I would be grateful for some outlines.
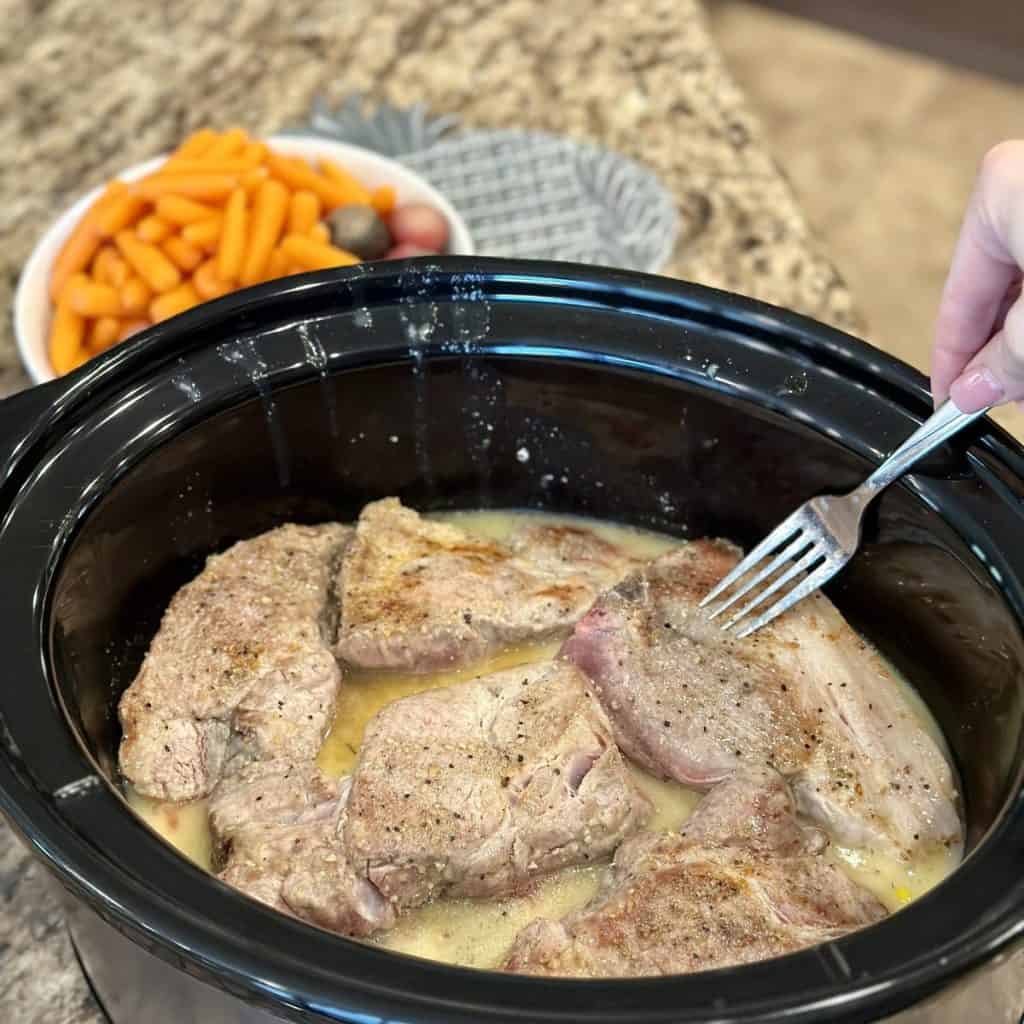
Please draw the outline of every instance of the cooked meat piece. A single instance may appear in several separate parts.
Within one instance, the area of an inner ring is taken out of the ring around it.
[[[353,777],[345,838],[350,861],[365,866],[370,880],[398,907],[412,907],[440,895],[487,896],[521,890],[533,879],[563,867],[602,860],[645,822],[651,806],[633,785],[605,717],[581,673],[567,662],[555,662],[495,673],[469,683],[426,692],[394,702],[380,711],[367,727]]]
[[[286,826],[301,825],[333,816],[342,790],[341,783],[323,774],[313,761],[296,764],[287,760],[254,761],[241,756],[229,761],[224,777],[214,790],[209,801],[209,820],[216,853],[214,859],[224,862],[243,845],[258,841],[258,832]]]
[[[210,825],[216,853],[215,860],[224,866],[218,877],[251,896],[286,912],[288,908],[281,898],[281,885],[292,864],[293,854],[319,832],[322,826],[332,827],[337,816],[341,791],[338,784],[321,773],[312,762],[296,765],[286,761],[250,761],[239,768],[237,757],[210,797]]]
[[[218,876],[228,884],[282,912],[289,913],[344,935],[364,936],[393,926],[395,912],[384,898],[346,859],[342,839],[350,781],[339,783],[324,776],[311,762],[299,766],[283,761],[256,761],[226,775],[210,798],[210,823],[224,868]]]
[[[330,626],[328,590],[343,543],[351,536],[351,528],[330,524],[315,527],[287,525],[241,543],[209,559],[204,570],[173,597],[136,679],[122,697],[119,712],[124,733],[120,750],[120,768],[140,793],[159,799],[181,801],[207,796],[219,779],[231,740],[258,758],[281,757],[299,761],[314,757],[332,719],[341,674],[324,634]]]
[[[776,770],[749,768],[737,772],[728,781],[712,789],[701,801],[679,831],[679,835],[692,844],[741,847],[756,853],[773,853],[785,856],[795,856],[805,853],[821,853],[828,845],[827,836],[820,830],[803,824],[797,820],[793,797],[785,781]]]
[[[785,785],[778,773],[739,774],[710,792],[679,835],[644,832],[621,846],[602,890],[585,908],[559,921],[534,921],[519,934],[504,964],[509,971],[552,976],[622,977],[696,972],[771,958],[825,941],[884,918],[886,910],[866,891],[857,886],[834,864],[810,851],[821,849],[821,835],[812,831],[803,838]]]
[[[354,539],[344,554],[338,587],[342,607],[336,653],[350,664],[370,668],[392,668],[423,672],[474,662],[502,645],[544,640],[566,634],[602,590],[615,583],[637,564],[618,548],[585,529],[561,526],[528,527],[508,545],[472,537],[453,525],[425,520],[392,497],[364,507]]]
[[[800,810],[827,828],[839,841],[904,857],[934,844],[960,846],[963,834],[952,771],[943,754],[912,711],[892,673],[820,593],[744,641],[724,632],[697,606],[710,587],[736,563],[736,549],[718,542],[698,541],[659,558],[600,599],[566,644],[563,652],[589,676],[612,721],[619,744],[628,755],[652,771],[705,790],[747,765],[771,765],[790,779]]]

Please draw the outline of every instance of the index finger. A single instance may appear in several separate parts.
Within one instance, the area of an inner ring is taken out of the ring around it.
[[[946,397],[949,386],[971,358],[991,337],[1009,288],[1020,275],[1019,267],[1024,266],[1024,219],[1021,208],[1024,203],[1024,141],[1007,141],[992,148],[984,159],[973,194],[969,202],[940,305],[934,341],[932,372],[933,393],[938,402]]]
[[[937,403],[945,399],[950,386],[972,357],[989,339],[1007,292],[1018,276],[1017,267],[991,225],[977,190],[969,203],[940,303],[936,326],[931,371],[933,393]]]

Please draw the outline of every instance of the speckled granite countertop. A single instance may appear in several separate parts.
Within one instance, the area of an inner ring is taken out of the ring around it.
[[[678,197],[683,229],[667,272],[785,305],[848,329],[861,327],[846,287],[811,235],[782,174],[762,145],[758,123],[720,61],[693,0],[565,0],[561,2],[465,0],[333,0],[247,0],[229,5],[156,3],[140,0],[95,5],[81,0],[0,0],[0,138],[5,146],[0,172],[0,396],[24,387],[8,311],[20,266],[48,222],[77,195],[133,163],[169,148],[192,128],[240,124],[262,135],[301,118],[318,92],[334,102],[357,90],[401,105],[424,100],[435,113],[456,112],[467,126],[536,128],[596,141],[647,163]],[[102,1019],[77,968],[57,907],[35,866],[0,822],[0,1020],[28,1024],[94,1024]]]

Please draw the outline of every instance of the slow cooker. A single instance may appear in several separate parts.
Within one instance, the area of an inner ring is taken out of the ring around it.
[[[0,664],[0,808],[66,893],[71,936],[100,1000],[117,1024],[295,1021],[584,1024],[671,1024],[1019,1021],[1024,1005],[1024,746],[1024,451],[987,420],[922,464],[874,505],[861,552],[828,592],[840,608],[915,684],[945,731],[961,780],[970,846],[964,865],[934,890],[881,923],[817,948],[742,968],[646,980],[545,980],[454,968],[340,938],[253,903],[186,861],[129,811],[118,790],[116,707],[175,589],[197,572],[207,554],[282,522],[353,518],[366,501],[394,493],[416,508],[533,507],[598,517],[691,536],[723,535],[748,544],[813,493],[854,486],[930,412],[930,398],[919,374],[861,342],[810,320],[733,295],[654,277],[568,265],[453,258],[380,264],[285,279],[225,297],[152,328],[68,377],[0,403]]]

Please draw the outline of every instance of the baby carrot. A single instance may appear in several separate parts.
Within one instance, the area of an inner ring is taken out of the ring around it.
[[[80,364],[80,358],[85,331],[85,320],[73,310],[67,300],[63,300],[58,303],[52,324],[49,342],[49,354],[51,363],[57,375],[62,375],[70,371]]]
[[[182,228],[181,235],[184,240],[208,252],[215,251],[218,247],[223,221],[223,215],[218,214],[217,216],[186,225]]]
[[[102,239],[97,226],[98,219],[108,205],[127,192],[127,184],[116,179],[109,184],[76,225],[55,261],[51,274],[50,289],[51,298],[56,302],[61,291],[68,278],[73,274],[83,270],[89,265],[102,243]]]
[[[192,273],[204,259],[203,251],[199,248],[178,235],[172,235],[163,241],[162,248],[164,252],[179,269],[187,273]]]
[[[315,193],[306,188],[300,188],[292,194],[292,201],[288,209],[288,234],[309,234],[309,228],[319,220],[321,212],[321,205]]]
[[[112,200],[98,215],[97,226],[100,234],[106,237],[110,237],[136,222],[147,205],[147,201],[140,196],[128,192]]]
[[[69,372],[76,370],[91,359],[91,354],[86,344],[82,344],[80,347],[69,368]]]
[[[268,151],[265,143],[254,141],[247,144],[242,151],[239,158],[250,167],[255,167],[264,161]]]
[[[346,196],[337,205],[354,204],[371,205],[372,196],[370,192],[352,175],[335,162],[328,159],[320,159],[319,164],[321,172]]]
[[[153,291],[140,277],[132,275],[121,288],[120,293],[121,312],[127,316],[140,316],[147,312],[149,304],[153,297]]]
[[[378,214],[385,216],[391,213],[395,207],[396,203],[396,190],[394,186],[390,185],[383,185],[374,190],[371,197],[371,204]]]
[[[248,214],[246,202],[247,198],[245,191],[239,187],[232,193],[225,210],[223,226],[217,252],[217,273],[221,280],[231,282],[238,281],[246,254],[246,239]]]
[[[112,245],[106,243],[98,251],[92,265],[92,274],[95,280],[102,284],[108,284],[119,288],[127,274],[127,266]]]
[[[202,158],[196,159],[182,159],[174,156],[164,164],[159,171],[160,175],[227,174],[238,174],[252,169],[257,161],[250,161],[241,156],[219,159]]]
[[[86,219],[81,222],[72,234],[55,262],[51,277],[50,288],[51,297],[56,300],[68,278],[74,273],[82,271],[90,262],[101,244],[102,239],[94,223]]]
[[[330,209],[347,203],[369,201],[369,194],[362,190],[365,199],[353,198],[350,191],[324,175],[318,173],[302,161],[293,161],[271,152],[267,156],[267,165],[272,175],[294,189],[304,189],[314,192],[326,208]]]
[[[242,285],[254,284],[262,278],[273,248],[277,243],[287,215],[289,199],[287,189],[278,181],[269,179],[262,184],[257,192],[254,205],[253,222],[248,251],[246,255],[239,280]]]
[[[263,278],[265,280],[271,280],[286,276],[289,266],[289,262],[288,258],[278,246],[271,252]]]
[[[138,182],[134,187],[137,194],[148,200],[156,200],[165,195],[180,195],[199,200],[220,200],[226,198],[238,184],[238,176],[234,174],[221,174],[211,173],[179,175],[159,172]]]
[[[156,215],[170,224],[185,225],[217,216],[219,212],[216,208],[179,195],[166,195],[161,197],[156,201],[155,208]]]
[[[115,243],[124,258],[146,283],[157,293],[167,292],[176,287],[181,281],[181,275],[178,270],[157,247],[141,241],[131,232],[126,230],[118,233],[115,237]]]
[[[281,242],[281,248],[287,257],[304,269],[311,270],[325,269],[331,267],[352,265],[360,262],[359,258],[351,253],[331,245],[315,241],[309,237],[297,235],[289,235]]]
[[[326,223],[318,222],[311,227],[306,234],[315,241],[323,243],[330,243],[331,239],[330,231]]]
[[[136,233],[141,240],[152,243],[159,243],[169,235],[173,229],[172,224],[155,214],[151,214],[142,218],[136,226]]]
[[[109,285],[97,283],[84,274],[77,274],[68,280],[66,289],[63,294],[72,310],[81,316],[87,317],[118,316],[121,311],[120,299],[117,289]]]
[[[115,316],[104,316],[94,320],[88,333],[87,346],[92,354],[97,354],[108,348],[118,339],[121,329],[121,321]]]
[[[150,304],[150,316],[154,322],[159,322],[178,314],[198,304],[201,300],[190,282],[184,282],[177,287],[154,298]]]
[[[151,321],[143,318],[129,320],[123,321],[117,341],[122,342],[137,332],[142,330],[151,325]]]
[[[116,288],[120,288],[128,279],[132,274],[131,268],[115,249],[114,255],[114,259],[109,262],[108,274],[110,279],[108,283],[112,285]]]
[[[205,302],[226,294],[231,290],[231,286],[218,278],[216,271],[216,260],[211,258],[200,265],[193,275],[192,282],[197,293]]]
[[[240,128],[234,128],[224,133],[216,139],[203,155],[208,159],[221,159],[233,156],[241,152],[250,140],[246,132]]]
[[[262,166],[257,166],[243,173],[240,177],[239,182],[249,195],[253,195],[268,177],[267,169]]]
[[[288,220],[288,233],[307,234],[320,218],[320,201],[316,194],[306,189],[301,189],[294,192],[291,198]]]
[[[188,137],[173,154],[173,159],[193,159],[204,155],[218,138],[217,134],[212,129],[201,129]]]

